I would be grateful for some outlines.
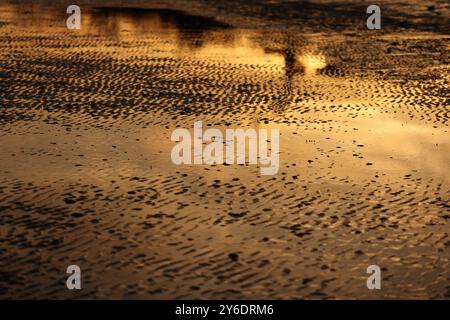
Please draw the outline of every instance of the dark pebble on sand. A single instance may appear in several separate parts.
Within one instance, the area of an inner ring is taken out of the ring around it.
[[[246,213],[245,212],[242,212],[238,213],[229,213],[230,216],[234,218],[240,218],[246,215]]]
[[[75,213],[74,213],[70,216],[77,218],[85,216],[84,215],[84,214],[77,212]]]
[[[74,204],[76,201],[74,199],[70,198],[65,198],[64,200],[66,204]]]
[[[230,252],[229,257],[232,261],[237,262],[239,258],[238,254],[236,253],[231,253]]]
[[[148,222],[144,222],[140,225],[142,225],[144,229],[150,229],[154,227],[154,224]]]

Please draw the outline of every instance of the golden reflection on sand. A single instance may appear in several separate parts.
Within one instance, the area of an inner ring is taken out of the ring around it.
[[[288,118],[298,118],[331,119],[336,126],[348,126],[348,119],[341,120],[339,108],[335,113],[317,111],[311,115],[304,115],[289,109],[303,105],[314,108],[336,105],[366,105],[358,114],[368,118],[363,121],[354,121],[354,126],[360,128],[360,137],[372,145],[370,151],[371,155],[378,158],[393,152],[412,161],[394,163],[388,159],[378,159],[378,166],[385,161],[384,169],[400,170],[413,167],[415,162],[419,162],[430,170],[440,174],[446,160],[442,153],[429,153],[427,165],[420,156],[429,150],[425,139],[432,134],[427,126],[419,125],[407,125],[381,115],[376,105],[381,104],[370,90],[351,94],[353,78],[328,77],[318,72],[327,67],[327,57],[311,37],[303,47],[295,46],[289,37],[285,47],[266,48],[257,41],[259,33],[254,31],[235,29],[222,24],[199,23],[196,27],[184,29],[180,27],[186,25],[185,19],[191,19],[180,13],[173,14],[163,11],[130,9],[119,11],[112,8],[91,8],[83,11],[82,30],[70,32],[76,36],[98,36],[111,38],[124,45],[134,43],[133,50],[137,56],[146,57],[158,56],[177,57],[187,61],[192,59],[224,67],[221,72],[226,73],[229,66],[238,66],[240,75],[255,83],[265,82],[254,77],[255,70],[267,68],[272,78],[279,82],[279,97],[274,99],[272,111]],[[21,17],[29,15],[32,19],[27,19],[26,30],[43,34],[61,31],[68,32],[65,28],[66,11],[51,9],[45,10],[40,6],[2,5],[3,13],[2,18],[17,23],[24,23]],[[281,158],[283,162],[288,163],[307,157],[315,150],[308,151],[308,146],[293,140],[285,143],[297,155],[290,159],[289,152]],[[89,51],[117,58],[127,58],[117,47],[89,46]],[[325,99],[306,102],[298,102],[298,87],[301,95],[313,91]],[[377,88],[376,80],[358,80],[368,88]],[[440,134],[436,132],[435,137],[442,137],[437,143],[441,148],[447,148],[444,137],[445,133]],[[151,135],[163,136],[168,134],[160,128],[154,128]],[[184,66],[185,72],[194,75],[198,72],[194,66]],[[339,99],[332,101],[326,98],[331,93],[342,92]],[[250,125],[256,129],[262,126],[258,121],[259,114],[255,114],[254,120]],[[59,50],[77,51],[84,52],[84,47],[67,47]],[[160,145],[165,157],[169,154],[170,144]],[[317,131],[310,134],[316,138],[322,137],[328,134],[321,131]],[[345,166],[334,170],[345,174],[352,166]],[[154,154],[159,152],[153,143],[147,152]],[[211,177],[227,175],[227,169],[221,173],[210,173]],[[361,171],[368,175],[373,174],[363,166]],[[391,136],[388,141],[383,141],[381,137],[387,135]],[[280,126],[269,124],[262,127],[275,128]],[[156,163],[164,163],[164,159],[157,159]],[[407,139],[413,134],[417,139]],[[293,130],[287,127],[288,132]],[[222,89],[226,93],[226,87]]]
[[[318,72],[317,71],[326,67],[326,59],[324,55],[322,54],[302,54],[298,56],[297,55],[297,60],[301,63],[304,68],[306,76],[307,75],[314,75]]]

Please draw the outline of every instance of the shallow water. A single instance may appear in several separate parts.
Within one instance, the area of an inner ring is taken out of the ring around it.
[[[288,28],[253,29],[177,10],[146,8],[134,9],[89,7],[82,11],[82,30],[70,31],[65,28],[65,7],[1,4],[0,9],[0,141],[2,148],[0,155],[0,297],[65,298],[76,297],[185,298],[448,298],[450,178],[447,173],[450,157],[448,91],[448,36],[417,32],[396,32],[379,35],[358,35],[322,30],[302,32]],[[195,119],[216,128],[280,128],[280,172],[274,176],[261,176],[258,165],[173,166],[170,157],[172,131],[180,126],[191,130]],[[66,266],[78,263],[83,273],[83,290],[76,292],[65,289]],[[366,267],[375,263],[383,269],[383,290],[373,292],[366,289]]]

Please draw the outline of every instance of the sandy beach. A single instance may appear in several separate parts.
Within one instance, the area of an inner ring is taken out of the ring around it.
[[[378,1],[383,13],[381,30],[366,29],[368,2],[354,1],[155,1],[78,2],[82,11],[80,31],[66,28],[68,2],[0,2],[0,299],[450,299],[450,174],[449,31],[450,5],[445,1]],[[171,160],[171,134],[177,127],[190,129],[198,119],[208,128],[280,129],[279,171],[273,176],[261,176],[260,165],[175,165]],[[66,267],[75,264],[82,269],[82,290],[66,289]],[[368,290],[366,283],[368,265],[379,265],[382,271],[382,290]]]

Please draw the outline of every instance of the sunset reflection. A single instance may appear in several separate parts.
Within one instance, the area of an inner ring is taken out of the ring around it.
[[[411,10],[400,20],[398,12],[412,6],[401,1],[389,1],[392,10],[383,10],[383,30],[368,30],[362,21],[364,5],[342,1],[198,1],[133,1],[90,2],[81,6],[81,30],[66,28],[67,9],[63,1],[34,3],[0,3],[0,235],[0,298],[99,299],[393,299],[448,298],[448,229],[450,143],[448,97],[448,38],[438,17],[446,16],[442,5],[432,9]],[[182,154],[205,156],[208,146],[229,153],[231,161],[174,161],[175,132],[183,132],[175,138],[188,141]],[[74,263],[83,269],[83,290],[68,290],[65,286],[66,268]],[[366,268],[375,263],[383,269],[383,290],[370,291],[366,285]],[[242,143],[226,148],[235,138],[225,132],[238,132]],[[268,153],[276,170],[266,176]],[[203,126],[198,135],[194,134],[196,122]],[[258,135],[269,130],[277,135]]]

